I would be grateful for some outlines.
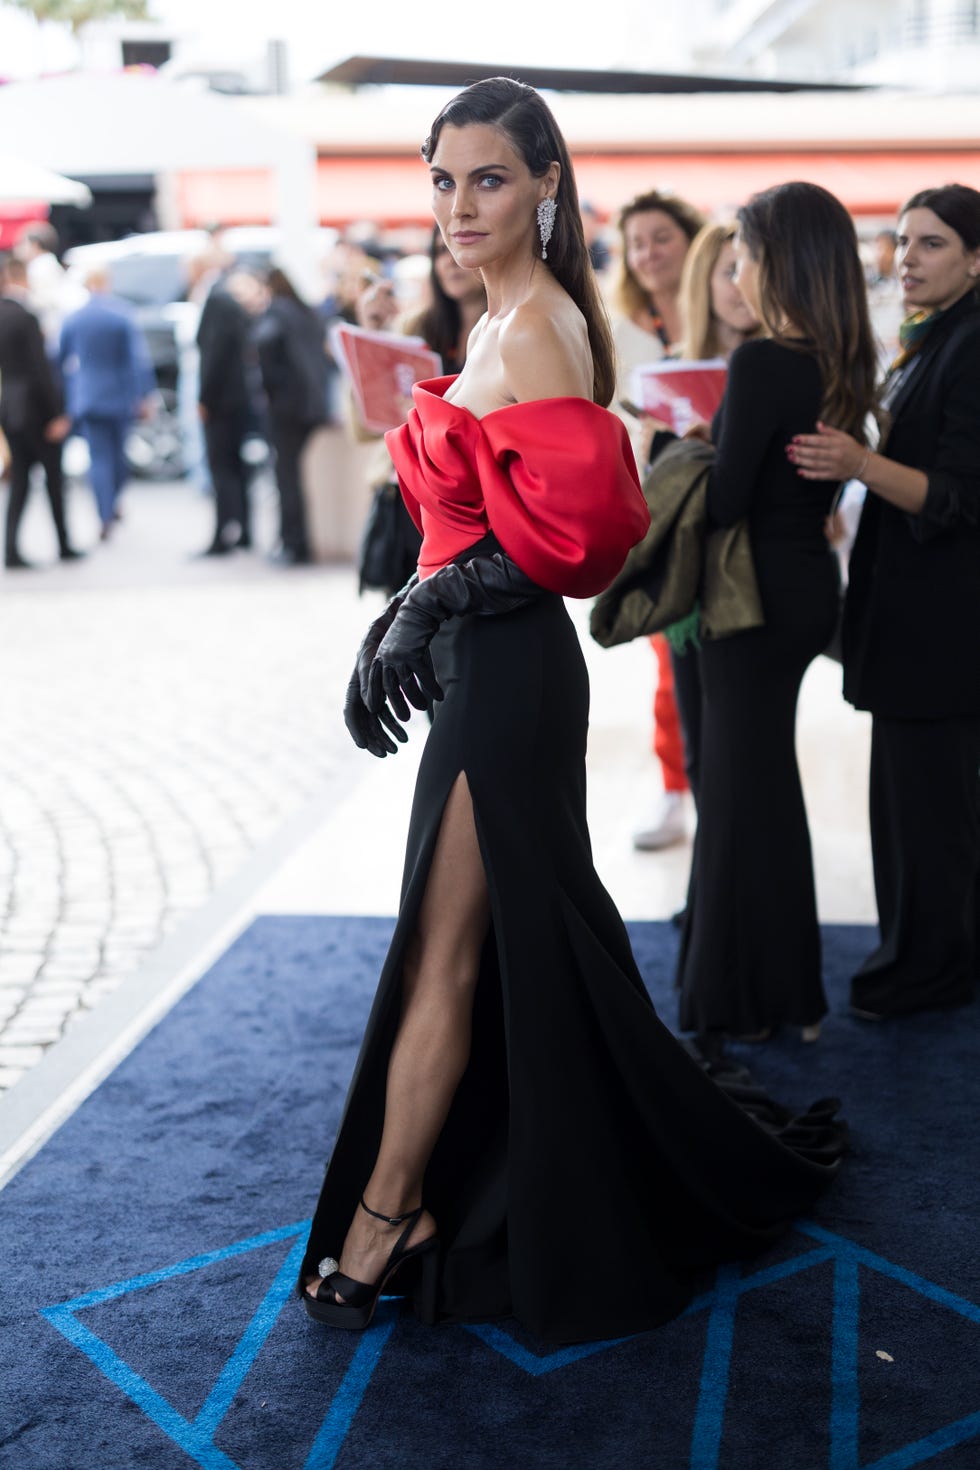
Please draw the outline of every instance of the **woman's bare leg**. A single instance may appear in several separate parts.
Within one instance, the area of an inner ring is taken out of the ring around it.
[[[389,1063],[383,1133],[375,1166],[363,1192],[370,1208],[393,1217],[420,1206],[424,1173],[469,1058],[473,1002],[482,949],[489,923],[489,897],[467,781],[463,773],[456,780],[446,805],[415,933],[409,943],[404,966],[402,1014]],[[355,1280],[371,1283],[379,1277],[398,1232],[360,1210],[356,1211],[340,1257],[340,1270]],[[436,1229],[432,1217],[424,1213],[414,1228],[409,1244],[421,1242]],[[313,1296],[321,1278],[313,1276],[306,1285]]]

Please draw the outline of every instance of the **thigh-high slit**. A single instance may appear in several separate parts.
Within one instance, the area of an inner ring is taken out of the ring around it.
[[[321,1256],[338,1253],[381,1143],[388,1062],[400,1019],[404,957],[416,927],[446,803],[459,773],[466,774],[489,893],[491,918],[476,985],[470,1058],[425,1174],[424,1203],[437,1222],[441,1244],[440,1313],[451,1321],[515,1314],[536,1335],[555,1342],[599,1338],[652,1327],[684,1308],[698,1267],[761,1249],[824,1188],[840,1154],[841,1132],[821,1108],[794,1120],[752,1090],[739,1106],[704,1073],[658,1020],[635,965],[624,925],[593,869],[584,800],[589,685],[578,639],[560,599],[549,595],[506,615],[464,618],[451,626],[452,661],[436,656],[446,695],[427,738],[411,818],[400,911],[314,1219],[302,1276],[312,1275]],[[398,1276],[392,1286],[411,1294],[412,1282]]]

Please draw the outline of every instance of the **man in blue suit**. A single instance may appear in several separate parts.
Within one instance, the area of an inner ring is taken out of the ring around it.
[[[150,399],[157,387],[145,340],[124,303],[111,295],[108,272],[100,266],[89,272],[85,283],[91,295],[85,306],[65,319],[61,334],[60,356],[65,386],[67,412],[88,443],[91,461],[90,478],[102,524],[102,539],[107,539],[116,516],[116,501],[126,479],[125,438],[129,426],[137,415],[149,411]]]

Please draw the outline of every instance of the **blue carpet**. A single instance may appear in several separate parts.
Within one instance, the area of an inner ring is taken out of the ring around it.
[[[367,1335],[337,1334],[311,1323],[290,1295],[312,1206],[391,924],[383,919],[266,918],[257,921],[10,1184],[0,1198],[3,1306],[0,1316],[0,1465],[26,1470],[400,1470],[858,1470],[976,1470],[980,1462],[980,1250],[977,1245],[980,1009],[871,1027],[845,1017],[846,977],[871,942],[868,929],[833,928],[824,932],[833,1015],[817,1048],[788,1038],[745,1054],[762,1082],[790,1102],[839,1092],[853,1129],[853,1151],[836,1189],[771,1254],[741,1269],[725,1268],[683,1317],[650,1335],[556,1351],[544,1350],[511,1323],[426,1330],[388,1301]],[[636,955],[665,1017],[675,1014],[669,985],[676,939],[668,925],[632,925]]]

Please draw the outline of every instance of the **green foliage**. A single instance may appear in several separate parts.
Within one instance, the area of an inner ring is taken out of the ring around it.
[[[141,20],[149,19],[148,0],[0,0],[1,4],[8,4],[29,12],[38,23],[51,22],[69,26],[73,34],[77,35],[90,23],[113,16],[120,16],[128,19]]]

